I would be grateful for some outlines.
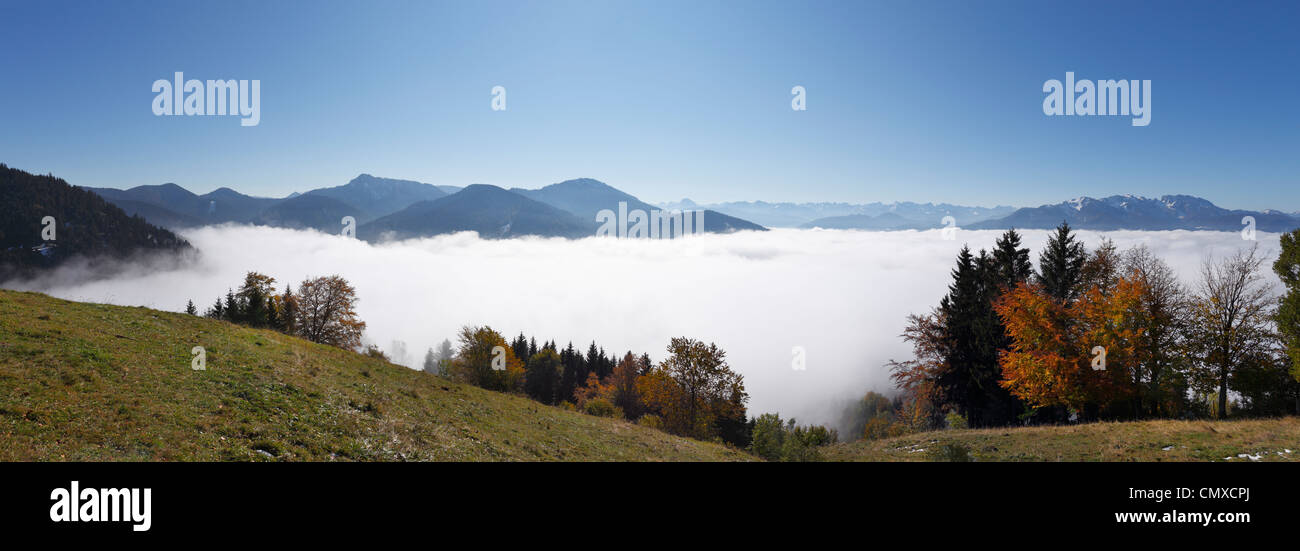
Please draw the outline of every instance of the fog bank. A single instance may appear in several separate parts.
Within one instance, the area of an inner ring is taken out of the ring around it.
[[[377,245],[339,236],[266,227],[220,226],[182,232],[202,254],[181,268],[136,265],[106,280],[71,284],[73,265],[36,282],[8,283],[4,287],[43,291],[60,298],[179,311],[192,299],[202,312],[252,269],[277,278],[277,291],[311,276],[341,274],[357,288],[359,316],[368,324],[365,339],[392,353],[394,340],[405,342],[407,354],[394,360],[417,368],[426,350],[467,324],[492,326],[509,338],[521,333],[564,345],[571,341],[583,351],[593,339],[611,353],[646,352],[660,361],[671,336],[686,336],[716,343],[727,351],[730,365],[744,375],[752,414],[771,411],[813,422],[832,422],[841,404],[871,389],[890,389],[885,361],[909,357],[909,348],[898,338],[908,314],[928,312],[945,292],[954,257],[964,242],[974,249],[991,248],[1000,231],[959,231],[955,240],[944,240],[940,230],[888,232],[783,229],[658,241],[603,238],[483,240],[466,233]],[[1105,232],[1122,249],[1143,242],[1170,264],[1186,285],[1194,282],[1205,254],[1223,255],[1250,244],[1237,233],[1173,231],[1159,232]],[[1051,232],[1022,231],[1034,261]],[[1275,259],[1279,236],[1259,232],[1260,249]],[[806,371],[792,370],[792,347],[806,349]],[[1084,230],[1079,235],[1091,249],[1104,234]]]

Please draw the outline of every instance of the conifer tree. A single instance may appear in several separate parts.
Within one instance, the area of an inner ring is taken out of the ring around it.
[[[1044,251],[1040,254],[1038,281],[1048,295],[1061,304],[1068,304],[1078,297],[1082,270],[1086,258],[1086,254],[1082,243],[1077,241],[1067,222],[1062,222],[1055,233],[1049,240]]]

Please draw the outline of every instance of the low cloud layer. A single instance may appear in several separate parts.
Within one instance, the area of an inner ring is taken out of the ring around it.
[[[353,282],[360,298],[358,313],[368,325],[365,339],[391,352],[394,340],[406,343],[407,355],[397,361],[417,368],[426,349],[455,334],[462,325],[489,325],[510,337],[522,333],[584,348],[594,339],[609,352],[647,352],[659,362],[671,336],[684,336],[714,342],[727,351],[730,364],[745,376],[752,414],[774,411],[806,421],[832,422],[844,403],[870,390],[890,389],[885,361],[908,358],[909,348],[898,338],[908,314],[929,311],[945,292],[954,256],[964,242],[974,249],[991,248],[999,231],[959,231],[956,240],[943,240],[940,230],[891,232],[779,230],[656,241],[603,238],[482,240],[469,233],[378,245],[313,232],[226,225],[188,231],[183,234],[202,254],[181,269],[134,266],[108,280],[72,284],[68,273],[7,287],[42,291],[61,298],[180,311],[191,298],[202,311],[254,269],[277,278],[277,290],[311,276],[338,274]],[[1171,264],[1186,285],[1194,282],[1206,254],[1225,255],[1249,244],[1236,233],[1172,231],[1168,232],[1106,232],[1121,249],[1142,242]],[[1024,231],[1025,243],[1035,261],[1050,232]],[[1278,235],[1259,233],[1260,248],[1275,259]],[[792,347],[806,349],[806,371],[791,369]],[[1080,231],[1081,238],[1091,249],[1104,234]]]

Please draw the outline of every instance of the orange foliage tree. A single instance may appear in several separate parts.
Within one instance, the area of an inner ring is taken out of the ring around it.
[[[1065,406],[1092,416],[1101,406],[1127,400],[1133,396],[1139,384],[1137,371],[1138,351],[1144,330],[1139,322],[1139,312],[1144,285],[1136,278],[1119,278],[1107,287],[1093,286],[1067,305],[1052,298],[1038,284],[1022,284],[995,301],[995,308],[1006,327],[1013,346],[999,356],[1003,379],[1001,384],[1015,395],[1035,407]]]

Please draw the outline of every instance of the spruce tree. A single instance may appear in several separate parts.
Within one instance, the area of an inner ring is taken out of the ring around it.
[[[1003,248],[1006,264],[1001,263],[996,256],[981,250],[977,257],[965,246],[958,255],[948,294],[941,300],[939,311],[943,324],[943,365],[935,380],[941,405],[964,416],[971,427],[991,426],[1009,424],[1024,407],[1001,384],[1001,370],[998,360],[1000,351],[1009,345],[1009,340],[992,304],[1004,288],[1004,281],[1008,284],[1026,276],[1027,251],[1016,248],[1019,236],[1005,235],[999,246]]]
[[[286,285],[286,289],[282,297],[282,311],[279,320],[280,324],[279,329],[283,332],[290,335],[295,335],[297,326],[297,299],[293,294],[291,285]]]
[[[206,313],[207,317],[220,320],[220,319],[224,319],[225,314],[222,300],[218,298],[210,309]]]
[[[1291,373],[1296,380],[1300,382],[1300,229],[1281,235],[1280,242],[1281,250],[1277,259],[1273,265],[1273,269],[1284,285],[1285,293],[1280,300],[1274,318],[1287,354],[1291,361]],[[1300,397],[1297,397],[1296,409],[1300,412]]]
[[[436,353],[433,348],[429,348],[426,353],[422,366],[422,370],[426,373],[433,374],[438,374],[438,365]]]
[[[1002,292],[1009,291],[1017,285],[1027,281],[1033,274],[1029,256],[1029,248],[1020,248],[1021,242],[1021,237],[1013,228],[1005,232],[997,239],[992,254],[992,258],[994,267],[991,274],[996,285],[1000,287]]]
[[[1055,233],[1049,240],[1039,259],[1039,273],[1037,279],[1048,295],[1063,304],[1072,302],[1078,296],[1082,270],[1086,255],[1083,244],[1077,241],[1067,222],[1062,222]]]
[[[225,300],[225,303],[223,319],[236,323],[241,323],[244,321],[243,310],[240,303],[236,298],[233,290],[228,290]]]
[[[192,300],[188,300],[186,305],[185,312],[190,315],[195,316],[197,315],[197,310]]]

